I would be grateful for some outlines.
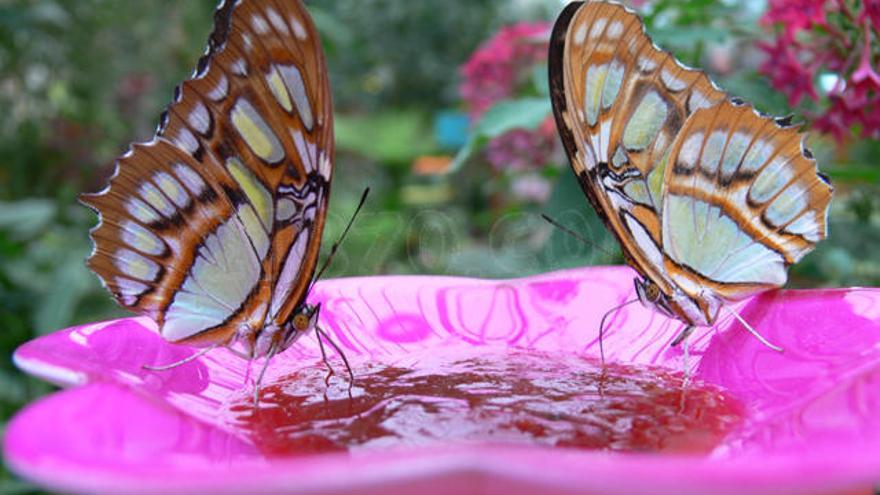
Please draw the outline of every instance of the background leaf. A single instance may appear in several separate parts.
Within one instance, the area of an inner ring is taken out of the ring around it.
[[[510,130],[519,128],[532,129],[536,128],[545,121],[552,111],[551,104],[548,98],[539,98],[535,97],[500,101],[491,107],[474,126],[466,144],[457,154],[449,171],[453,172],[461,168],[465,162],[489,140]]]

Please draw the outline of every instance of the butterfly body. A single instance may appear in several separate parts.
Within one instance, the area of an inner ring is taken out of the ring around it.
[[[758,114],[753,108],[721,91],[704,73],[686,67],[651,42],[638,15],[617,4],[602,2],[573,2],[561,13],[552,33],[549,64],[551,93],[557,126],[574,171],[589,201],[621,244],[628,263],[641,275],[635,282],[637,296],[644,304],[694,327],[714,324],[724,304],[785,283],[787,269],[826,236],[826,217],[832,189],[826,178],[817,172],[816,165],[798,133],[786,119],[774,119]]]
[[[320,308],[305,303],[318,257],[332,178],[333,148],[332,106],[324,56],[313,23],[299,0],[226,0],[218,8],[206,53],[199,61],[194,75],[175,90],[174,101],[163,114],[155,137],[150,142],[134,144],[116,163],[116,173],[105,190],[81,198],[99,214],[99,223],[91,232],[95,248],[88,263],[122,306],[154,318],[166,340],[203,346],[239,344],[250,358],[278,353],[314,326]]]

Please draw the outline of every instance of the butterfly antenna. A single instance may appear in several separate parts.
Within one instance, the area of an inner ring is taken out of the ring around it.
[[[727,306],[723,306],[726,310],[736,318],[748,331],[764,345],[770,349],[779,352],[784,352],[784,349],[778,346],[771,343],[767,340],[759,333],[735,311]]]
[[[603,316],[600,323],[599,334],[599,338],[600,356],[603,369],[605,367],[604,344],[603,346],[604,334],[605,322],[608,316],[618,311],[628,305],[639,301],[639,299],[637,298],[625,302],[608,310]]]
[[[204,348],[193,354],[183,359],[166,365],[157,366],[143,365],[142,368],[151,371],[164,371],[175,368],[195,360],[211,351],[212,350],[218,347],[219,344],[215,344]]]
[[[343,232],[337,240],[331,247],[328,255],[323,264],[312,281],[307,292],[311,292],[311,289],[314,285],[321,277],[329,265],[336,253],[339,247],[349,231],[363,206],[370,191],[370,187],[366,187],[363,192],[358,205]]]
[[[543,219],[555,227],[580,241],[586,245],[591,246],[612,258],[614,255],[595,243],[587,239],[581,235],[566,227],[547,215],[542,213],[541,215]]]

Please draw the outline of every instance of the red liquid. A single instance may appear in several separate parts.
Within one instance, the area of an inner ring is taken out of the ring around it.
[[[577,357],[526,351],[475,351],[471,358],[459,353],[447,360],[436,353],[412,360],[412,366],[371,363],[354,364],[356,382],[349,395],[347,379],[334,375],[328,388],[325,384],[326,369],[318,366],[301,369],[279,381],[262,386],[260,407],[255,409],[251,397],[244,395],[227,409],[232,426],[248,435],[267,456],[283,456],[335,451],[361,451],[399,447],[462,443],[484,443],[552,446],[615,451],[708,453],[739,423],[743,415],[741,407],[715,387],[692,382],[683,387],[683,376],[660,368],[610,365],[603,371],[597,362]]]

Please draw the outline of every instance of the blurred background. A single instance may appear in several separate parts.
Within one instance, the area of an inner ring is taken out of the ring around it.
[[[559,0],[447,0],[440,2],[401,0],[328,0],[307,2],[322,37],[329,61],[336,111],[337,161],[324,247],[341,232],[365,186],[372,187],[372,195],[330,270],[330,276],[411,273],[498,277],[514,277],[567,267],[623,262],[618,249],[592,211],[569,169],[551,117],[546,74],[546,48],[552,21],[566,2]],[[189,76],[210,32],[215,0],[1,0],[0,7],[0,345],[5,356],[26,339],[79,323],[124,315],[83,264],[89,252],[88,230],[96,221],[94,215],[76,202],[77,193],[102,189],[117,157],[133,141],[149,140],[176,84]],[[754,103],[758,109],[779,115],[794,114],[810,132],[810,146],[836,187],[828,240],[792,270],[791,286],[880,285],[880,142],[880,2],[839,0],[658,0],[628,2],[641,13],[654,40],[689,65],[704,68],[723,89]],[[4,422],[22,405],[47,391],[48,386],[19,375],[7,358],[0,365],[0,417]],[[546,213],[591,239],[608,253],[581,243],[545,224],[539,214]],[[2,493],[25,493],[31,488],[3,474]]]

